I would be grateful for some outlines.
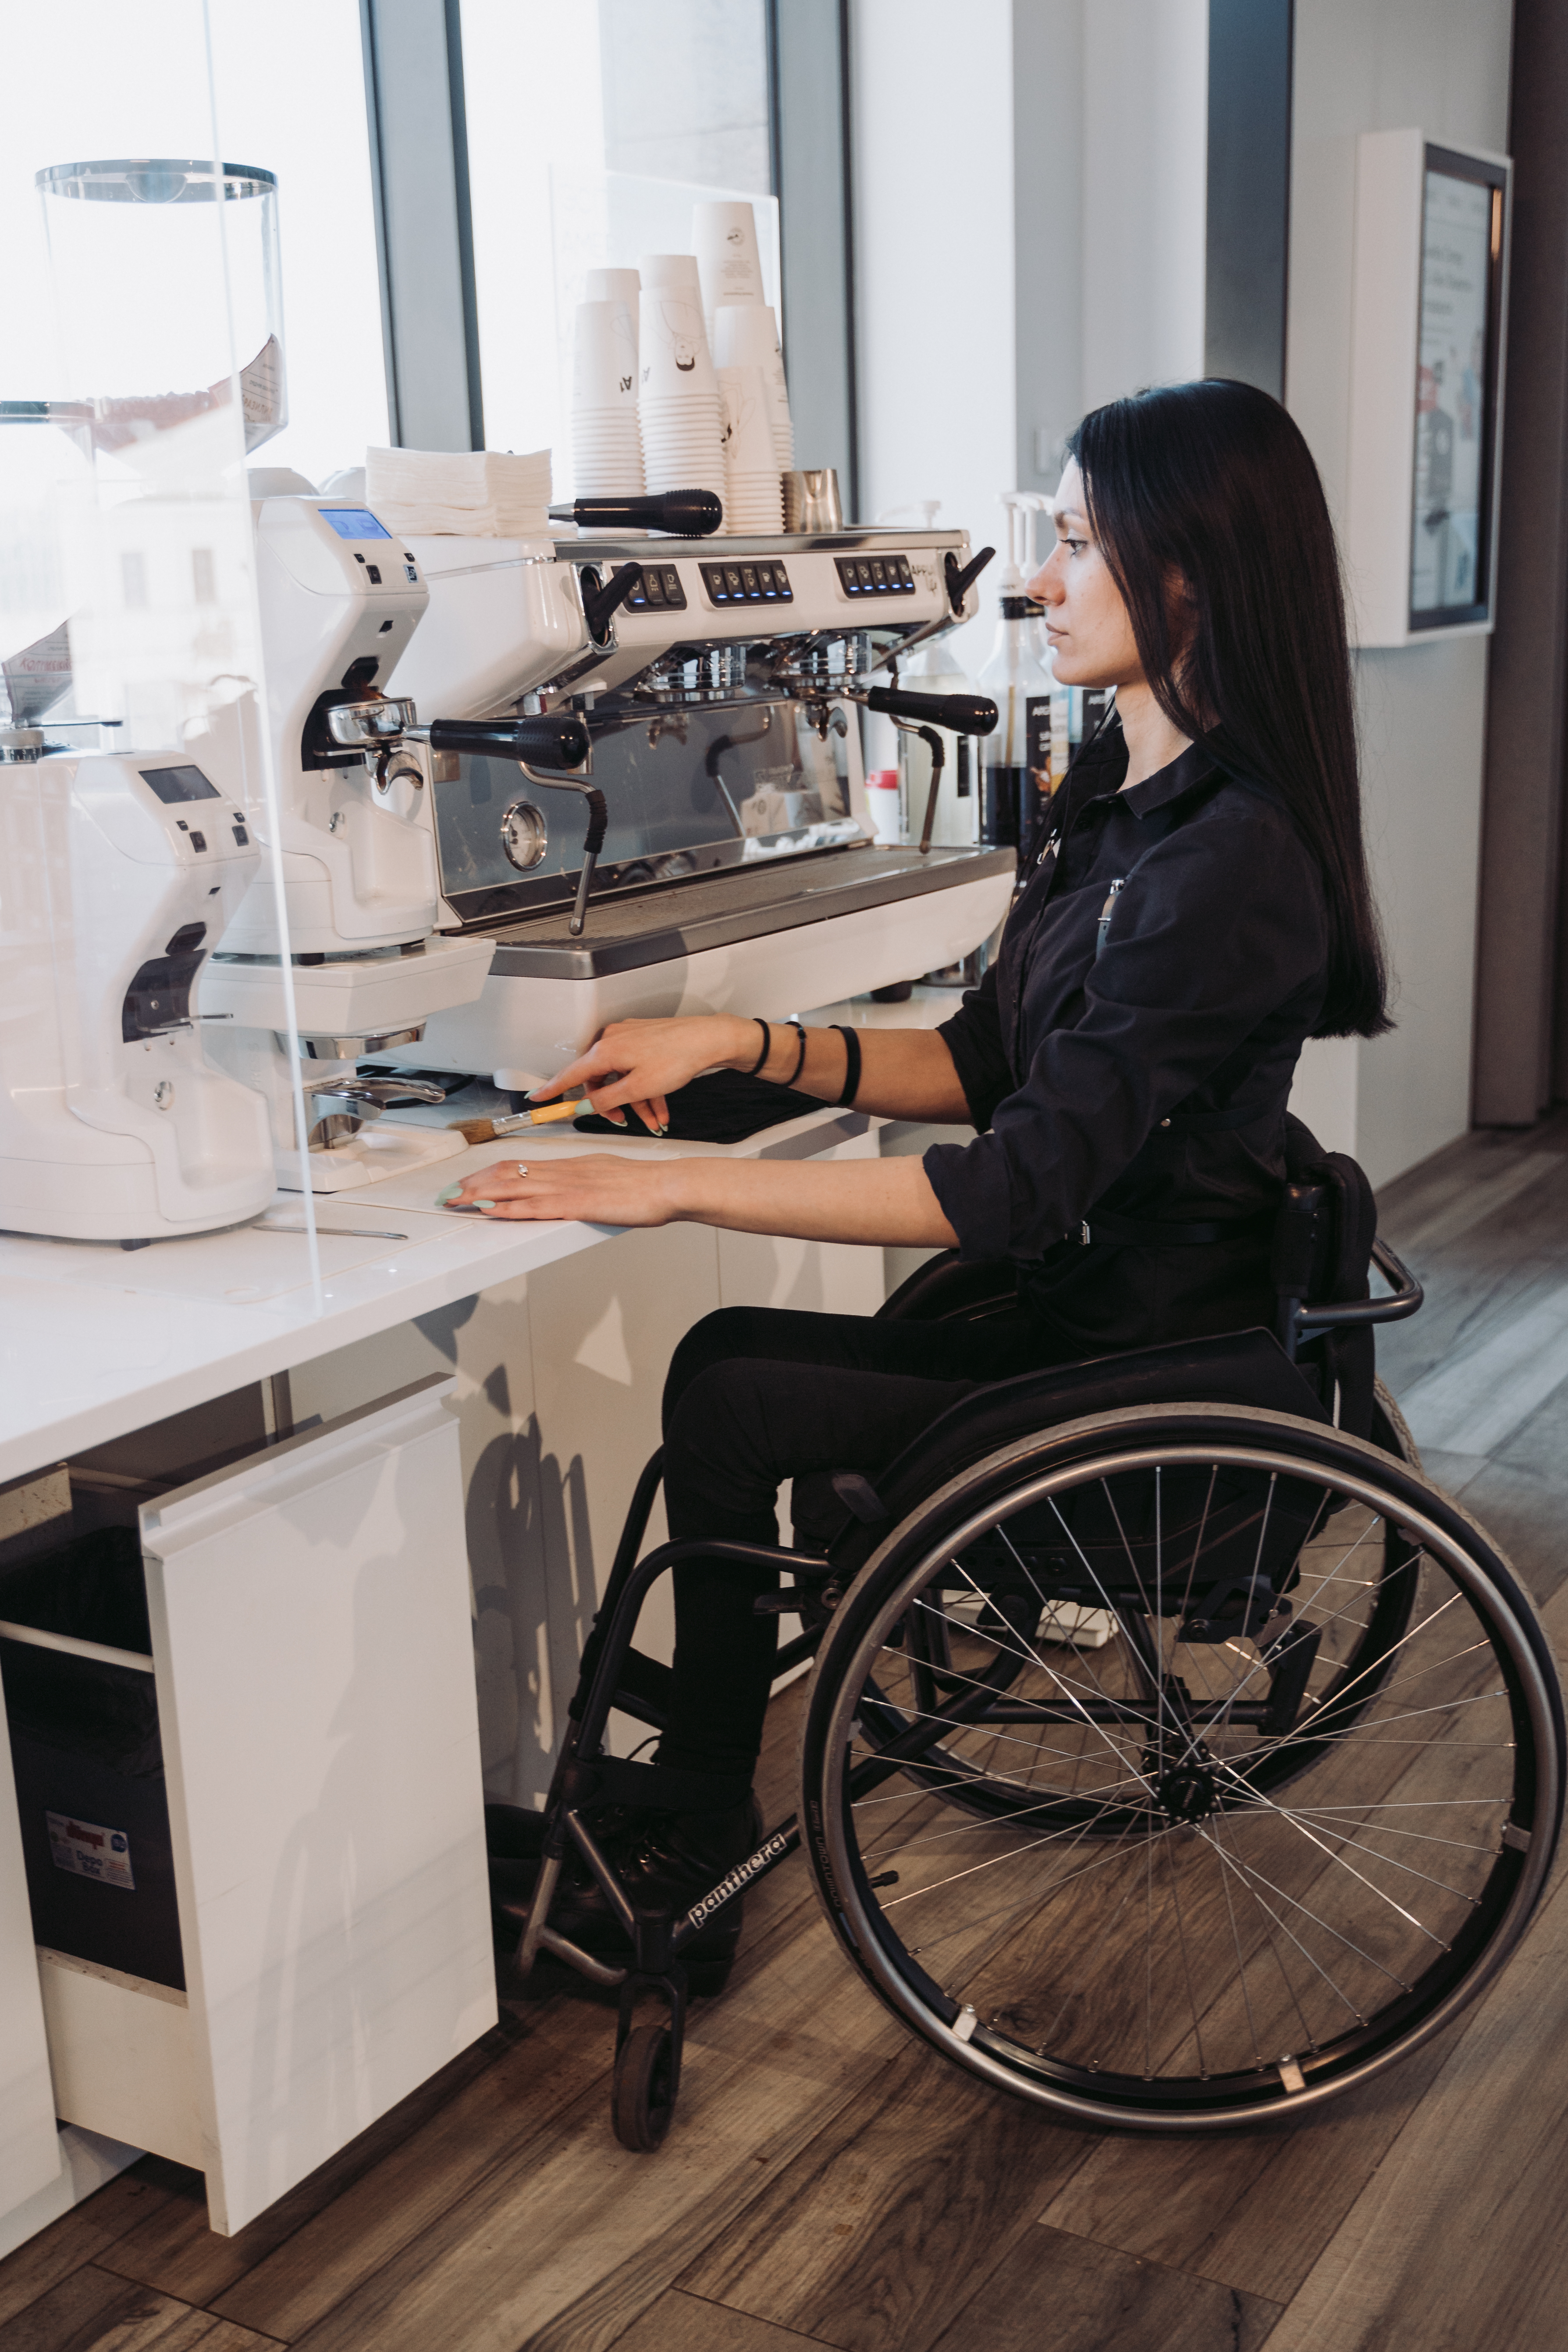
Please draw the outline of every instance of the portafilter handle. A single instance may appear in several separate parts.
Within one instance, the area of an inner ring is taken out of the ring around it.
[[[656,530],[678,536],[704,537],[720,530],[724,517],[721,500],[711,490],[688,488],[650,496],[626,498],[598,497],[579,499],[570,505],[550,509],[551,518],[595,528]]]
[[[412,730],[415,737],[427,740],[432,750],[506,758],[559,771],[585,770],[591,765],[591,737],[583,718],[573,712],[556,712],[518,719],[478,720],[434,720],[427,729]]]
[[[946,728],[955,733],[985,736],[994,731],[998,720],[997,706],[988,698],[967,695],[930,695],[898,688],[872,688],[854,697],[874,712],[894,719]]]
[[[607,831],[607,808],[603,793],[590,782],[560,772],[578,768],[585,778],[591,768],[592,740],[582,718],[571,713],[552,713],[507,720],[435,721],[426,729],[413,730],[434,749],[512,760],[530,782],[542,788],[578,791],[587,803],[588,820],[578,886],[569,929],[573,937],[582,935],[595,867]],[[543,773],[541,763],[557,772]]]

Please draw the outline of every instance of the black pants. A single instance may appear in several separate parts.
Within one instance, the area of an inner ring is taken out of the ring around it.
[[[719,1537],[776,1544],[775,1498],[782,1481],[814,1471],[855,1470],[872,1479],[948,1406],[980,1386],[1062,1360],[1061,1342],[1034,1318],[1016,1313],[974,1324],[897,1322],[773,1309],[731,1308],[703,1318],[676,1349],[664,1394],[666,1505],[671,1538]],[[691,1770],[749,1778],[759,1751],[775,1650],[777,1620],[752,1614],[752,1599],[776,1585],[776,1577],[697,1559],[674,1571],[676,1636],[672,1715],[658,1750],[660,1761]]]

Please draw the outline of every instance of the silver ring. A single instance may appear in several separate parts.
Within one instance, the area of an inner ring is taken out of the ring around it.
[[[529,1173],[529,1168],[523,1163],[520,1161],[515,1163],[519,1178],[526,1178]]]

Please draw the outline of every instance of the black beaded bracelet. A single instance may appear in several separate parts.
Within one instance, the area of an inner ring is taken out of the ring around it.
[[[761,1072],[772,1051],[772,1033],[770,1024],[759,1016],[753,1016],[763,1032],[763,1041],[762,1049],[756,1060],[744,1074],[749,1076],[755,1076]]]
[[[848,1108],[853,1106],[860,1084],[862,1059],[861,1045],[857,1031],[852,1027],[842,1024],[832,1024],[846,1042],[847,1068],[844,1087],[837,1099],[837,1107]]]
[[[788,1079],[784,1082],[786,1087],[794,1087],[800,1076],[804,1065],[807,1045],[807,1034],[803,1025],[796,1020],[792,1020],[786,1025],[795,1029],[799,1039],[799,1047],[796,1062]]]

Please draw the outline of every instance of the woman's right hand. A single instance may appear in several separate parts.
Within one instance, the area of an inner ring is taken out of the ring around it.
[[[589,1049],[531,1094],[530,1100],[546,1101],[581,1085],[594,1111],[625,1126],[625,1108],[633,1108],[647,1126],[662,1134],[668,1126],[668,1095],[704,1071],[724,1066],[750,1068],[762,1041],[756,1021],[735,1015],[631,1019],[610,1024]]]

